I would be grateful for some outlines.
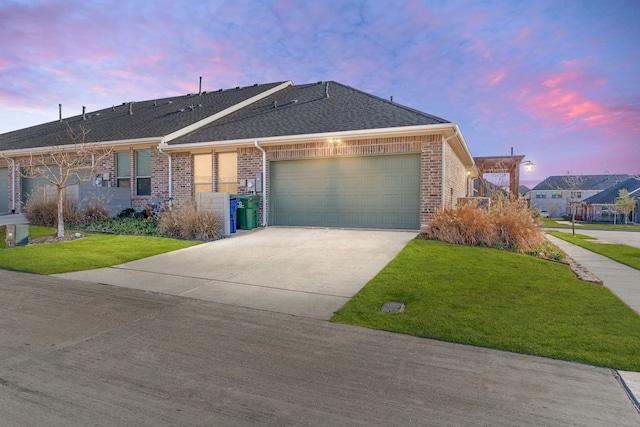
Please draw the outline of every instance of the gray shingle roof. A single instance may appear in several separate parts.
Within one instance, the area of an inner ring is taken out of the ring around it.
[[[579,175],[553,176],[549,177],[534,187],[531,191],[542,190],[604,190],[629,178],[631,176],[624,174],[611,174],[609,175]],[[570,188],[571,184],[575,184],[575,188]]]
[[[614,204],[616,200],[619,196],[619,192],[621,189],[625,189],[631,193],[640,189],[640,178],[636,177],[630,177],[624,181],[610,187],[605,190],[586,199],[583,202],[595,204]],[[634,196],[638,197],[640,194],[636,193]]]
[[[0,134],[0,150],[7,150],[44,147],[69,143],[67,124],[75,130],[82,126],[89,132],[87,136],[88,142],[115,141],[143,138],[162,137],[210,116],[283,83],[283,82],[274,83],[224,90],[152,100],[134,102],[132,106],[133,114],[129,115],[129,103],[87,113],[85,121],[81,115],[63,118],[63,122],[55,121],[7,133]]]
[[[169,143],[171,145],[177,144],[232,140],[345,131],[449,123],[445,120],[369,94],[345,85],[331,81],[291,86],[192,133]],[[325,95],[328,84],[328,97]]]

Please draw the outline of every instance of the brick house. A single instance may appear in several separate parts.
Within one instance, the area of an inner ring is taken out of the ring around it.
[[[456,124],[335,82],[322,82],[300,85],[287,81],[192,94],[120,105],[0,135],[0,151],[8,160],[0,160],[0,212],[19,211],[27,189],[34,185],[17,174],[21,159],[33,152],[45,151],[54,144],[63,144],[68,127],[86,129],[91,143],[113,148],[113,155],[98,165],[102,186],[129,189],[133,208],[143,209],[154,195],[165,192],[175,201],[192,199],[200,192],[258,193],[263,196],[260,213],[263,225],[321,226],[415,229],[425,226],[437,209],[454,205],[457,198],[473,195],[472,181],[477,171],[461,131]],[[94,179],[86,185],[97,185]]]

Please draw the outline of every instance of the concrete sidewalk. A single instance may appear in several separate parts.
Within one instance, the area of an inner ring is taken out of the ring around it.
[[[327,320],[398,254],[418,232],[403,231],[268,227],[212,242],[107,268],[57,275],[64,278],[118,286],[274,312]]]
[[[576,261],[601,279],[604,285],[636,312],[640,313],[640,271],[555,237],[547,234],[548,239]],[[640,373],[634,372],[619,371],[620,376],[630,392],[635,405],[640,411]],[[580,231],[585,234],[590,235],[590,230]],[[607,235],[600,235],[606,239]],[[614,237],[608,240],[616,240]],[[612,231],[607,233],[616,233]]]

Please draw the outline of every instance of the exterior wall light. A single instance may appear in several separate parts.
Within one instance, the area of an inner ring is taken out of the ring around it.
[[[531,161],[526,161],[524,165],[525,169],[525,172],[529,173],[533,172],[535,164]]]

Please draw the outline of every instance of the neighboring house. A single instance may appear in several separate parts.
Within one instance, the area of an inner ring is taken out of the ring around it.
[[[529,187],[523,185],[519,185],[519,191],[518,189],[519,194],[521,197],[525,197],[528,192],[532,190],[528,188]]]
[[[635,208],[630,212],[628,220],[631,222],[638,222],[638,205],[640,198],[640,176],[635,176],[628,179],[601,192],[582,201],[577,210],[590,222],[615,222],[624,223],[624,214],[615,210],[615,203],[619,196],[619,191],[623,189],[627,190],[630,196],[635,199]]]
[[[175,201],[191,200],[200,192],[257,193],[262,195],[261,216],[263,225],[358,227],[415,229],[425,226],[437,210],[454,204],[458,198],[472,195],[472,181],[477,171],[461,131],[456,124],[335,82],[296,85],[287,81],[132,103],[128,103],[0,135],[0,151],[11,160],[0,163],[0,211],[19,210],[27,189],[34,185],[16,174],[22,160],[32,152],[45,151],[53,144],[64,144],[67,126],[86,128],[90,141],[114,149],[113,156],[97,166],[103,187],[129,188],[132,206],[138,209],[146,207],[153,196],[164,192]]]
[[[530,205],[531,209],[538,209],[542,211],[546,211],[551,217],[560,217],[571,214],[571,205],[577,205],[582,201],[596,194],[629,178],[629,175],[619,174],[612,175],[576,175],[554,176],[549,177],[540,183],[527,193],[526,199],[530,199]]]

